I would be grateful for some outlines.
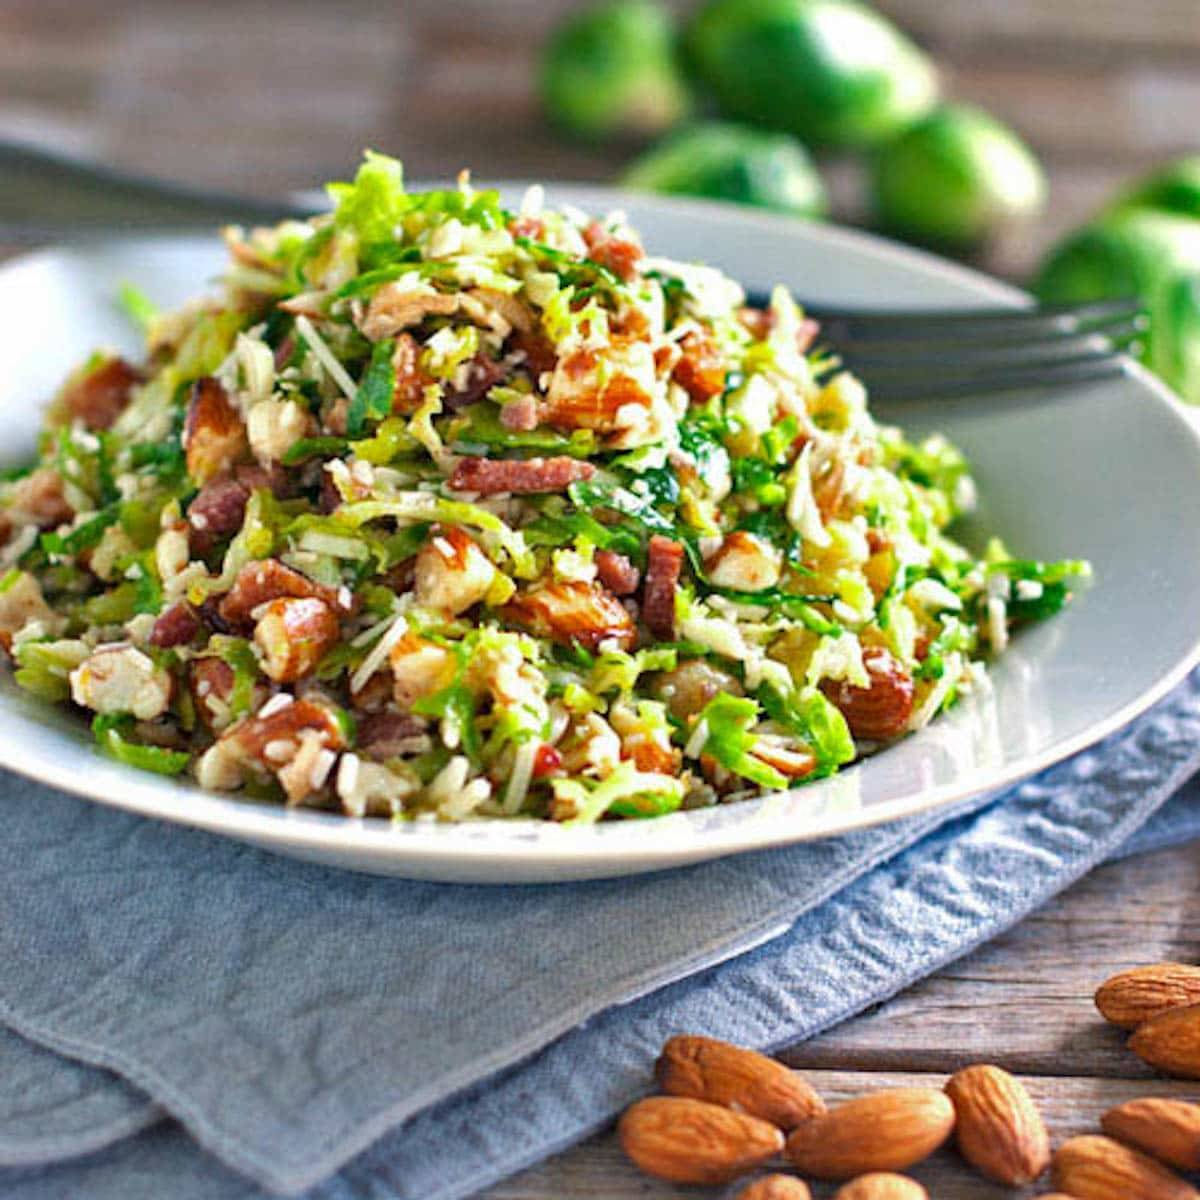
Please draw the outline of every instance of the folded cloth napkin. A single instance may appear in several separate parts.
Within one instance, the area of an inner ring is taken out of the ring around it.
[[[88,804],[9,777],[0,791],[0,1025],[0,1163],[0,1194],[25,1200],[65,1196],[223,1200],[284,1192],[325,1200],[453,1200],[584,1137],[647,1087],[650,1063],[666,1035],[686,1028],[768,1048],[806,1037],[880,1000],[993,936],[1115,851],[1200,767],[1200,676],[1194,676],[1127,730],[1001,796],[816,843],[631,880],[503,889],[410,883],[338,873]],[[1135,847],[1167,844],[1200,833],[1200,791],[1185,790]]]

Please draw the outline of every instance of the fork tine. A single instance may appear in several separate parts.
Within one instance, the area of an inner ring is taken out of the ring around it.
[[[987,395],[1031,387],[1065,385],[1114,377],[1126,373],[1131,360],[1126,355],[1113,353],[1096,354],[1024,364],[1010,368],[955,375],[906,374],[873,378],[869,373],[860,376],[873,400],[885,402],[948,399],[957,397]]]
[[[1145,333],[1148,323],[1144,317],[1138,316],[1109,326],[1086,330],[1036,330],[1029,334],[1009,332],[1002,336],[962,338],[957,336],[925,340],[876,341],[837,343],[830,342],[829,346],[849,369],[856,370],[879,366],[913,366],[924,364],[937,367],[947,364],[955,366],[999,364],[1035,349],[1055,358],[1073,354],[1127,347]]]

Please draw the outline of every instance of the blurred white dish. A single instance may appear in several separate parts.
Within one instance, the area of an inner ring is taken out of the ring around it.
[[[973,699],[920,733],[839,776],[780,796],[646,821],[567,829],[547,823],[484,821],[461,825],[406,825],[270,807],[124,768],[95,752],[86,723],[23,694],[6,674],[0,682],[0,765],[102,803],[249,841],[280,852],[358,870],[439,880],[508,883],[579,879],[641,872],[811,839],[907,815],[1009,784],[1085,747],[1131,719],[1179,681],[1200,656],[1200,439],[1182,407],[1149,375],[1133,366],[1125,377],[1057,392],[1032,390],[1013,396],[876,410],[914,432],[941,430],[965,450],[982,494],[977,526],[1001,535],[1022,557],[1088,557],[1096,570],[1095,584],[1060,615],[1018,635],[991,674],[994,694]],[[757,291],[781,281],[812,301],[884,308],[1021,303],[1020,294],[980,275],[866,235],[732,207],[625,195],[601,188],[558,187],[549,198],[599,212],[623,207],[657,253],[712,262]],[[133,281],[162,305],[180,304],[222,268],[223,248],[215,237],[109,242],[30,256],[0,268],[5,337],[0,344],[0,463],[25,458],[40,424],[42,407],[69,368],[100,343],[136,350],[136,339],[113,302],[118,285]]]

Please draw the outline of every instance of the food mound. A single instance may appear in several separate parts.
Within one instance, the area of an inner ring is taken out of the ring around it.
[[[760,308],[718,270],[649,256],[625,221],[544,209],[536,188],[513,213],[490,191],[405,192],[399,162],[370,153],[353,183],[331,184],[332,213],[226,237],[232,259],[220,296],[161,316],[136,292],[125,299],[147,330],[145,363],[98,353],[69,379],[50,408],[36,463],[3,482],[0,634],[20,684],[42,698],[90,709],[99,748],[125,763],[165,774],[192,773],[201,786],[363,816],[462,818],[523,816],[575,822],[652,816],[761,794],[819,778],[924,724],[983,679],[979,658],[1002,649],[1012,626],[1057,611],[1083,564],[1012,561],[997,542],[980,561],[943,533],[973,498],[966,463],[942,438],[914,444],[871,420],[861,386],[814,347],[818,330],[781,288]]]

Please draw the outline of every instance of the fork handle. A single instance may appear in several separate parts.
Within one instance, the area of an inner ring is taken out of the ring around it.
[[[266,200],[181,186],[96,165],[18,142],[4,140],[0,142],[0,240],[23,243],[75,235],[207,227],[227,223],[272,224],[286,217],[310,215],[304,207],[287,199]]]

